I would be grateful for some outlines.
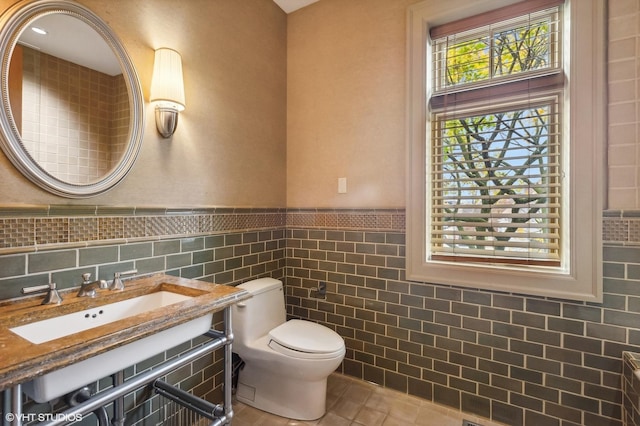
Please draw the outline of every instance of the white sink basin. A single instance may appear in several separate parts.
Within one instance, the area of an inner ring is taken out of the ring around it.
[[[98,380],[108,376],[210,331],[213,313],[200,317],[108,351],[36,378],[22,385],[23,391],[38,403],[50,401]],[[146,312],[190,299],[191,297],[167,291],[160,291],[114,303],[21,326],[9,329],[32,343],[40,344]]]
[[[40,321],[21,326],[10,328],[11,331],[35,344],[43,343],[116,321],[175,303],[190,299],[188,296],[167,291],[160,291],[106,305]]]

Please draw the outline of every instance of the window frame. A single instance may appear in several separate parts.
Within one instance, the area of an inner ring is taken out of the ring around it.
[[[568,116],[563,119],[564,133],[568,135],[568,152],[564,159],[568,171],[569,185],[564,207],[567,211],[569,241],[565,243],[566,268],[550,269],[532,267],[506,268],[498,264],[471,264],[428,260],[429,212],[427,157],[430,148],[426,140],[431,133],[429,118],[429,100],[434,93],[431,80],[431,42],[428,31],[432,27],[514,4],[517,0],[477,0],[471,3],[464,0],[450,0],[441,3],[427,0],[407,8],[407,170],[406,209],[407,221],[406,276],[408,280],[460,286],[566,299],[596,302],[602,302],[602,211],[604,206],[606,134],[606,3],[602,0],[567,0],[563,7],[563,50],[568,61],[563,64],[566,82],[563,103]],[[580,91],[579,88],[594,88]]]

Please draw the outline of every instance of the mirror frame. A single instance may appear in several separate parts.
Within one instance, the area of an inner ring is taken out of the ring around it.
[[[99,195],[109,190],[119,183],[128,174],[136,160],[142,145],[144,125],[144,100],[138,76],[132,61],[117,36],[102,19],[85,7],[70,0],[23,0],[9,7],[0,17],[0,85],[2,97],[2,109],[0,113],[0,147],[15,167],[33,183],[54,194],[70,198],[84,198]],[[121,67],[128,92],[131,115],[127,147],[118,164],[99,180],[86,184],[76,184],[63,181],[45,171],[26,150],[12,114],[9,99],[9,67],[13,52],[20,34],[39,17],[56,13],[63,13],[74,17],[86,23],[98,33],[111,48]]]

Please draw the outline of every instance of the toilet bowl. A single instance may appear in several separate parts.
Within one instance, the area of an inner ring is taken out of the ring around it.
[[[314,420],[323,416],[326,410],[326,393],[327,377],[341,364],[345,354],[344,340],[331,329],[313,322],[293,319],[286,322],[286,315],[282,282],[271,278],[262,278],[238,285],[252,294],[252,298],[239,303],[232,308],[233,351],[246,363],[239,373],[236,395],[237,400],[253,407],[287,418],[299,420]]]

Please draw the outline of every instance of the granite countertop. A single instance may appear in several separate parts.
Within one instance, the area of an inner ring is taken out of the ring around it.
[[[125,291],[98,290],[96,298],[76,297],[77,289],[61,292],[64,300],[60,305],[41,305],[44,295],[0,303],[0,391],[15,385],[26,382],[35,377],[64,367],[158,332],[189,321],[209,313],[219,311],[238,302],[252,297],[247,291],[236,287],[170,276],[160,274],[125,281]],[[160,290],[170,291],[194,297],[188,300],[170,305],[47,342],[34,344],[12,332],[10,328],[135,297]]]

